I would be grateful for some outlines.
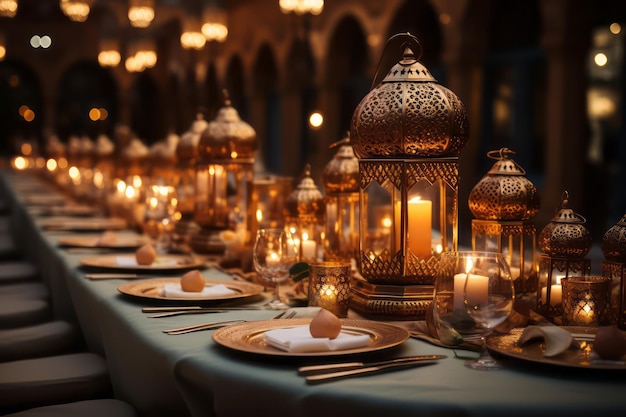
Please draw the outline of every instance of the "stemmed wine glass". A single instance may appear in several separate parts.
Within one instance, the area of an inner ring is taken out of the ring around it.
[[[464,303],[466,312],[482,329],[481,337],[482,347],[481,355],[475,360],[466,362],[465,365],[473,369],[482,370],[493,370],[498,369],[502,366],[490,355],[486,345],[486,338],[496,326],[504,322],[512,311],[514,300],[514,288],[509,267],[502,253],[482,252],[471,252],[458,252],[460,266],[465,264]]]
[[[178,200],[176,191],[174,187],[155,184],[150,187],[147,191],[145,209],[142,228],[144,233],[150,237],[155,243],[156,248],[158,253],[167,253],[171,245],[171,238],[174,228],[176,220],[177,204]]]
[[[253,262],[256,272],[263,278],[275,283],[275,287],[273,299],[264,306],[269,309],[286,309],[290,307],[281,301],[279,295],[279,284],[289,278],[289,268],[297,262],[297,247],[289,233],[283,229],[261,229],[257,231],[255,244],[253,250]]]

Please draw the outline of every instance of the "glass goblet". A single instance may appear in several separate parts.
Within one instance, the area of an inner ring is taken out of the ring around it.
[[[451,346],[458,345],[465,341],[472,341],[477,339],[482,331],[473,318],[466,312],[464,300],[465,264],[461,265],[458,252],[443,252],[440,257],[435,277],[433,302],[432,307],[432,316],[426,319],[431,319],[434,326],[432,333],[439,338],[442,343]]]
[[[253,250],[253,264],[257,273],[263,278],[275,284],[273,299],[264,306],[269,309],[287,309],[289,306],[282,302],[279,295],[279,285],[289,278],[289,268],[297,262],[297,248],[290,234],[283,229],[261,229],[257,231],[255,244]]]
[[[464,303],[467,314],[483,329],[481,334],[482,350],[481,355],[477,359],[466,362],[466,366],[479,370],[495,370],[502,366],[493,358],[486,347],[486,338],[493,330],[497,326],[505,321],[513,309],[514,299],[514,286],[509,267],[502,253],[467,251],[458,253],[460,265],[465,265],[463,289],[464,297]]]
[[[147,190],[145,209],[143,220],[143,232],[147,235],[154,241],[158,253],[165,253],[169,251],[171,244],[171,239],[175,225],[177,208],[177,194],[175,188],[171,186],[153,185]]]

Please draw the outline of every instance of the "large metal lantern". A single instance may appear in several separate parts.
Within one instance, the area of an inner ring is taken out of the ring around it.
[[[332,145],[339,148],[337,152],[331,160],[326,165],[322,174],[322,179],[325,189],[326,224],[324,236],[324,255],[326,260],[349,261],[356,258],[358,249],[359,215],[359,165],[348,137]]]
[[[468,139],[468,118],[462,102],[452,91],[439,84],[419,61],[413,50],[422,48],[417,38],[409,34],[400,34],[391,38],[385,49],[385,53],[395,39],[404,39],[402,59],[392,67],[385,78],[367,94],[354,111],[350,135],[359,163],[361,204],[360,255],[358,260],[361,274],[370,282],[385,284],[433,284],[439,252],[457,249],[458,219],[458,155]]]
[[[364,290],[352,296],[361,311],[388,315],[416,317],[423,316],[432,298],[432,290],[441,251],[457,250],[458,240],[458,156],[469,138],[468,118],[463,103],[452,91],[441,85],[419,61],[421,45],[415,36],[407,33],[393,36],[387,43],[382,57],[395,45],[403,56],[388,72],[382,81],[374,86],[357,106],[352,116],[350,136],[359,165],[360,217],[360,244],[357,262],[360,274],[367,283],[356,287]]]
[[[298,242],[298,253],[299,261],[306,262],[314,262],[319,260],[323,257],[322,236],[325,220],[324,197],[312,178],[310,165],[306,165],[304,173],[300,182],[288,197],[284,211],[285,217],[285,227]]]
[[[503,252],[510,267],[517,295],[522,297],[535,291],[537,287],[537,274],[538,262],[536,254],[536,226],[530,221],[539,210],[539,195],[533,183],[525,177],[525,170],[510,157],[516,152],[506,148],[488,152],[487,157],[497,160],[489,171],[471,190],[468,201],[470,210],[476,218],[472,220],[472,250]]]
[[[204,229],[192,238],[191,246],[199,252],[208,252],[223,251],[223,247],[215,233],[227,229],[246,228],[246,188],[253,176],[254,158],[257,147],[255,130],[247,123],[242,120],[225,92],[225,103],[201,135],[198,147],[198,161],[196,171],[196,200],[195,221]]]
[[[618,222],[607,230],[603,236],[601,245],[603,254],[605,258],[602,263],[602,275],[611,280],[612,293],[611,298],[611,305],[614,312],[615,320],[619,328],[626,331],[626,213]]]
[[[569,201],[569,194],[566,190],[562,196],[560,206],[550,223],[543,228],[538,237],[538,245],[544,253],[539,259],[539,272],[537,292],[537,308],[540,313],[553,320],[558,321],[563,313],[563,295],[561,283],[561,279],[571,276],[584,276],[589,275],[591,266],[589,260],[585,258],[591,247],[592,241],[591,235],[585,226],[586,219],[568,207]]]

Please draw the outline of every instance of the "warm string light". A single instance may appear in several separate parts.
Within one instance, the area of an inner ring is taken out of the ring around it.
[[[208,6],[203,13],[203,22],[201,29],[202,34],[203,34],[208,42],[216,41],[221,43],[225,41],[228,35],[228,28],[226,22],[226,15],[224,11],[214,6]]]

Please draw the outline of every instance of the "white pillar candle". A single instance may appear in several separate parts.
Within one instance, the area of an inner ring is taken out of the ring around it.
[[[556,305],[562,303],[562,287],[559,283],[551,286],[550,291],[550,305]],[[541,300],[543,304],[547,303],[547,289],[545,286],[541,291]]]
[[[488,299],[488,287],[489,279],[487,276],[461,273],[454,276],[454,309],[464,309],[464,302],[466,298],[472,304],[485,304]]]
[[[267,267],[271,268],[275,268],[280,266],[281,262],[280,258],[278,254],[274,252],[271,252],[266,256],[265,260]]]
[[[316,259],[316,244],[314,241],[310,240],[304,240],[301,242],[302,246],[302,258],[305,259]]]

